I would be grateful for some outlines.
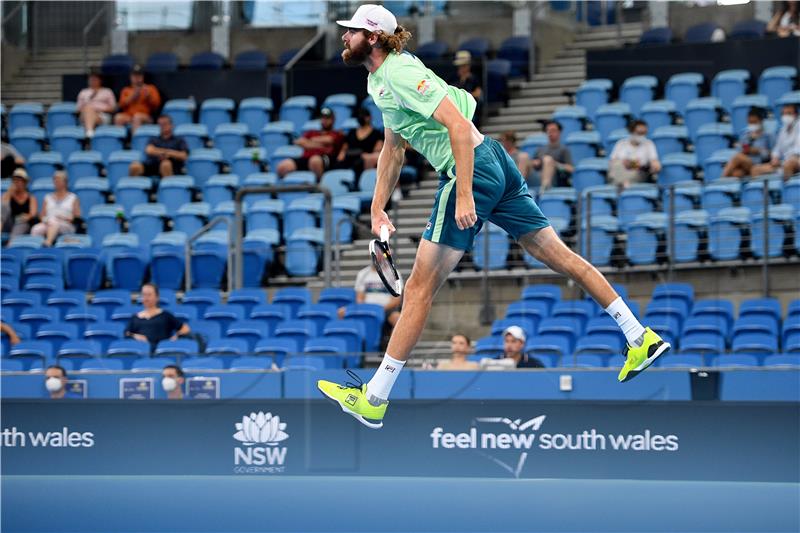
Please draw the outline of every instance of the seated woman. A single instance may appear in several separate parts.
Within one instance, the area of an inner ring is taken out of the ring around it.
[[[53,180],[55,191],[46,195],[44,199],[41,217],[42,221],[34,226],[31,231],[32,235],[45,236],[44,246],[52,246],[59,235],[73,233],[75,232],[74,220],[81,215],[79,198],[67,189],[67,177],[65,171],[56,171],[53,176]]]
[[[178,336],[190,333],[190,329],[188,325],[177,318],[171,313],[158,307],[159,299],[159,292],[157,286],[152,283],[145,283],[141,289],[141,298],[144,309],[131,317],[126,328],[125,336],[144,342],[148,342],[153,352],[161,340],[176,340]]]
[[[377,160],[383,145],[383,133],[373,128],[369,110],[360,107],[356,116],[359,127],[349,132],[337,156],[336,168],[352,169],[358,177],[364,169],[377,168]]]
[[[13,173],[11,186],[2,197],[2,233],[10,233],[9,244],[16,236],[28,234],[31,228],[31,224],[38,214],[38,205],[35,197],[28,191],[28,176],[24,168],[18,168]]]
[[[793,1],[785,1],[781,3],[780,7],[775,13],[773,17],[767,25],[767,31],[776,33],[780,37],[800,36],[800,8],[798,2],[795,0]]]
[[[748,114],[748,124],[746,130],[741,134],[737,146],[741,151],[733,156],[728,162],[723,170],[723,176],[742,178],[750,175],[753,166],[769,162],[774,144],[774,137],[764,131],[763,126],[762,112],[757,109],[751,109]]]

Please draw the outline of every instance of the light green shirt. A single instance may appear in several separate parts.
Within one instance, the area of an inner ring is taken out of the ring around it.
[[[424,65],[418,58],[407,52],[400,54],[390,52],[380,67],[368,76],[368,91],[383,115],[384,126],[399,135],[426,158],[439,173],[449,171],[455,164],[447,128],[431,117],[444,97],[448,96],[458,109],[468,120],[472,119],[476,106],[474,98],[465,90],[450,86]]]

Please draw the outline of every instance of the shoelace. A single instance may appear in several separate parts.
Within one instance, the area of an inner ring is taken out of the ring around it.
[[[349,376],[358,383],[353,383],[349,381],[345,382],[344,386],[340,386],[341,389],[353,388],[358,390],[362,390],[364,383],[363,381],[356,373],[349,369],[345,370]]]

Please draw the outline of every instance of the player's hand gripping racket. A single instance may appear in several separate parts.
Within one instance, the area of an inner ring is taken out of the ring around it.
[[[389,231],[388,226],[382,225],[380,229],[380,239],[373,239],[370,243],[369,248],[373,264],[388,292],[398,298],[402,292],[402,280],[395,266],[388,243],[389,237]]]

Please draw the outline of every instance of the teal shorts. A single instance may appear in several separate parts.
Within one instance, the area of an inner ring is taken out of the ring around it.
[[[516,240],[528,233],[549,226],[549,222],[533,199],[528,190],[526,182],[513,161],[499,142],[486,136],[483,143],[474,149],[473,193],[478,221],[471,229],[459,230],[455,220],[456,187],[455,168],[449,173],[442,174],[431,217],[422,236],[426,240],[466,251],[471,250],[474,238],[487,220],[501,227]]]

